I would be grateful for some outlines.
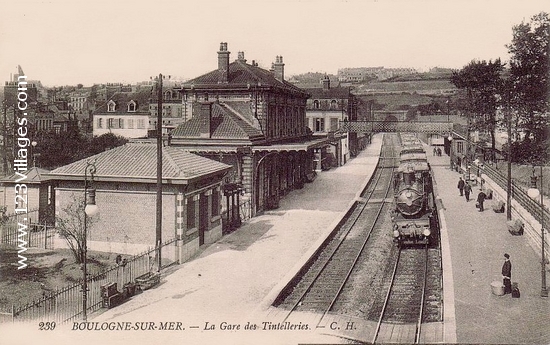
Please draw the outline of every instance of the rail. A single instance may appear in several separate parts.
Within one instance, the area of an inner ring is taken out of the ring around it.
[[[289,316],[301,306],[308,306],[307,295],[311,293],[315,284],[318,283],[321,276],[325,271],[330,271],[329,266],[332,262],[341,262],[336,259],[338,253],[343,251],[345,258],[351,258],[351,263],[348,259],[344,264],[347,272],[341,276],[342,278],[332,284],[330,288],[331,292],[327,295],[326,303],[323,299],[324,306],[322,310],[322,315],[318,322],[318,326],[325,317],[332,309],[339,297],[351,275],[364,249],[382,211],[386,199],[391,187],[391,181],[389,181],[382,192],[384,193],[380,206],[375,213],[370,230],[365,230],[366,234],[361,242],[360,247],[354,246],[346,251],[343,244],[349,241],[348,237],[357,222],[363,213],[369,201],[377,191],[375,187],[379,184],[382,177],[388,175],[378,166],[375,177],[371,182],[366,197],[361,200],[362,205],[356,204],[355,209],[345,222],[346,226],[342,229],[340,229],[338,234],[334,236],[335,242],[331,245],[332,249],[326,253],[325,257],[315,271],[311,280],[301,290],[292,304],[290,304],[290,309],[283,321],[287,320]],[[323,291],[328,290],[328,286],[323,285]],[[320,303],[316,297],[315,304]],[[388,168],[394,169],[393,165]]]

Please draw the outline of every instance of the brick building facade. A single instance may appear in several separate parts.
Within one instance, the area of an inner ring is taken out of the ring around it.
[[[239,184],[245,202],[249,201],[246,207],[252,216],[260,211],[278,207],[279,199],[289,191],[296,188],[301,188],[308,178],[320,163],[320,151],[330,144],[326,138],[314,138],[307,127],[306,116],[306,104],[309,94],[286,81],[284,77],[284,65],[282,56],[277,56],[271,70],[261,69],[256,62],[247,63],[243,52],[239,52],[236,60],[230,63],[227,43],[221,43],[218,53],[218,68],[183,84],[181,90],[185,114],[192,115],[190,120],[179,126],[172,133],[172,145],[230,164],[234,167],[225,182],[229,184]]]
[[[134,254],[155,246],[156,234],[156,145],[132,143],[122,146],[53,170],[48,176],[55,181],[55,208],[56,216],[63,217],[65,207],[83,197],[84,177],[87,162],[94,161],[97,170],[94,176],[93,186],[96,190],[96,203],[100,211],[88,233],[89,248],[93,250],[130,254]],[[230,166],[195,155],[174,147],[163,147],[162,225],[162,241],[177,239],[172,251],[177,261],[182,262],[194,255],[202,244],[215,242],[222,234],[221,213],[221,182],[224,175],[230,170]]]

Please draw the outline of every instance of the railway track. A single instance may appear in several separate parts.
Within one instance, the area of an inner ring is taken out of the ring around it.
[[[362,262],[362,255],[372,233],[380,217],[386,213],[388,197],[390,190],[393,166],[392,160],[395,154],[393,149],[394,145],[389,143],[383,147],[381,160],[373,178],[345,222],[335,232],[331,240],[320,253],[309,269],[291,291],[277,307],[289,310],[285,320],[294,312],[305,311],[323,314],[319,323],[326,314],[332,311],[335,305],[340,298],[358,263]],[[385,140],[385,144],[389,141],[395,141],[394,137],[388,136]]]
[[[441,293],[441,258],[438,248],[431,248],[426,245],[421,248],[411,248],[396,250],[396,258],[391,277],[388,281],[386,295],[371,311],[371,315],[378,313],[378,320],[372,342],[377,343],[395,342],[393,333],[400,333],[400,340],[409,343],[420,343],[423,323],[441,321],[442,314]],[[396,328],[402,329],[396,332]]]

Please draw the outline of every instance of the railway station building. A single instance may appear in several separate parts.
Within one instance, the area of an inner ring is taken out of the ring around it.
[[[227,43],[222,42],[217,53],[218,68],[183,84],[181,88],[184,116],[191,119],[176,128],[172,133],[171,145],[232,166],[232,170],[224,180],[223,192],[227,199],[224,205],[228,215],[227,226],[240,222],[240,217],[251,217],[262,211],[277,208],[280,199],[291,190],[303,187],[304,183],[314,180],[316,170],[321,171],[322,154],[331,143],[327,137],[318,138],[313,136],[306,119],[306,105],[309,94],[285,80],[283,57],[278,55],[270,70],[263,69],[254,61],[248,62],[240,51],[236,60],[231,63]]]

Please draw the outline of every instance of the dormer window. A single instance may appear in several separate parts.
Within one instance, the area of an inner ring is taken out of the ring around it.
[[[315,109],[319,109],[320,105],[319,101],[318,100],[314,100],[313,104],[313,108]]]
[[[169,100],[173,99],[172,98],[172,95],[171,91],[166,91],[164,95],[164,99]]]
[[[108,112],[115,112],[116,104],[113,100],[110,100],[107,105],[107,108]]]
[[[137,109],[136,102],[132,100],[131,100],[128,104],[128,112],[136,112],[136,107]]]

